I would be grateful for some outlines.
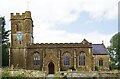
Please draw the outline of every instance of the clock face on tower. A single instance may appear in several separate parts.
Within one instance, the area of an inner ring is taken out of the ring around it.
[[[20,33],[17,34],[18,39],[21,39],[22,38],[22,34]]]

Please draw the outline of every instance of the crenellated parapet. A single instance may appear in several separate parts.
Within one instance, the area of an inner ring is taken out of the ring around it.
[[[30,48],[37,48],[35,47],[39,48],[37,47],[44,48],[42,47],[49,48],[65,48],[65,47],[70,48],[73,47],[71,48],[75,47],[79,47],[77,48],[81,47],[85,48],[83,47],[92,47],[92,43],[86,43],[88,44],[80,43],[32,43],[32,44],[27,47]]]
[[[29,45],[27,44],[34,42],[32,41],[33,39],[33,21],[31,16],[31,12],[29,11],[25,11],[25,12],[21,14],[19,13],[13,14],[15,13],[11,13],[11,29],[12,27],[11,32],[11,43],[12,47],[17,48],[15,47],[25,48],[23,47]],[[21,36],[21,38],[18,37]]]
[[[13,14],[15,13],[11,13],[11,20],[22,19],[20,20],[27,19],[31,19],[31,12],[30,11],[26,11],[26,12],[21,14],[19,13]]]

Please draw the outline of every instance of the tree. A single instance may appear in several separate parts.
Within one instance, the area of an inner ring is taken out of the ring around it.
[[[108,48],[109,53],[110,51],[110,64],[111,68],[115,69],[119,69],[120,71],[120,32],[119,32],[113,36],[110,41],[110,46]]]
[[[4,17],[0,17],[0,37],[1,41],[0,46],[3,46],[1,47],[2,51],[2,66],[8,66],[9,64],[9,41],[8,43],[9,39],[9,34],[10,30],[7,30],[6,32],[5,27],[5,21]]]

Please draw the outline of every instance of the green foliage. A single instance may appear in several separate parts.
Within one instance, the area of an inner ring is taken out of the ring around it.
[[[26,77],[25,73],[21,73],[16,76],[17,78],[21,78]]]
[[[9,48],[8,44],[3,44],[2,47],[2,66],[5,67],[3,66],[8,66],[9,64],[9,51],[8,46]]]
[[[9,38],[9,34],[10,30],[7,30],[6,32],[5,27],[5,21],[4,17],[0,17],[0,40],[2,40],[2,42],[0,42],[0,46],[3,46],[1,47],[2,49],[2,66],[8,66],[9,64],[9,42],[8,44]],[[0,50],[1,50],[1,49],[0,48]]]
[[[6,70],[2,72],[2,77],[10,77],[10,75],[8,71]]]
[[[4,17],[0,17],[0,36],[2,36],[2,44],[7,43],[9,40],[9,38],[8,38],[10,30],[7,30],[6,32],[5,27],[5,21]]]
[[[23,72],[21,72],[13,76],[10,74],[10,68],[4,68],[2,74],[2,79],[25,79],[26,78],[26,74]]]
[[[100,67],[96,66],[95,67],[95,71],[100,71]]]
[[[61,79],[68,79],[66,75]]]
[[[117,69],[117,65],[115,65],[116,63],[114,61],[110,60],[109,65],[110,70]]]
[[[116,69],[116,68],[120,70],[120,32],[119,32],[113,36],[110,41],[110,45],[111,44],[108,48],[108,50],[110,53],[109,52],[110,56],[110,68],[112,69]]]
[[[60,72],[56,73],[55,74],[55,79],[58,79],[59,75],[60,77],[59,73]]]

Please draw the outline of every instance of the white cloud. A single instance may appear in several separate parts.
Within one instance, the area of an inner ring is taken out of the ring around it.
[[[29,1],[30,2],[29,6],[29,10],[32,12],[32,16],[34,23],[34,33],[35,41],[38,42],[76,42],[74,41],[78,42],[82,40],[85,37],[91,41],[92,42],[101,42],[101,40],[104,40],[108,42],[106,44],[110,43],[109,42],[109,40],[111,36],[111,33],[110,35],[106,35],[96,32],[91,33],[84,35],[79,34],[75,33],[70,33],[64,30],[55,30],[49,29],[52,27],[56,25],[56,24],[60,24],[60,23],[64,24],[68,24],[72,22],[77,20],[82,12],[87,12],[93,20],[100,20],[100,21],[104,19],[109,20],[116,19],[117,17],[117,10],[118,0],[16,0],[12,1],[8,0],[0,0],[1,5],[0,6],[0,12],[1,16],[5,16],[8,24],[10,24],[9,19],[10,21],[10,15],[8,15],[12,12],[25,12],[23,11],[27,10],[27,3],[25,2]]]
[[[109,46],[110,44],[110,40],[115,33],[111,34],[103,34],[96,31],[94,32],[92,32],[85,35],[85,38],[92,42],[92,43],[96,44],[99,43],[97,44],[102,43],[102,40],[106,46]]]
[[[90,1],[86,0],[83,0],[83,11],[88,12],[91,18],[94,20],[100,21],[104,19],[109,20],[116,19],[118,15],[118,9],[117,11],[118,7],[118,0],[88,0]]]
[[[92,42],[94,44],[101,44],[103,40],[105,45],[105,46],[109,46],[110,45],[109,41],[110,43],[110,40],[115,33],[113,34],[106,34],[108,35],[102,34],[96,31],[94,32],[89,33],[82,35],[84,34],[70,33],[69,33],[65,31],[58,30],[54,30],[50,31],[52,30],[49,30],[45,31],[47,30],[42,30],[42,31],[38,33],[36,31],[35,34],[36,38],[35,39],[36,44],[37,42],[48,43],[52,43],[50,42],[55,43],[62,43],[60,42],[65,43],[76,42],[80,43],[84,38],[90,42]]]

